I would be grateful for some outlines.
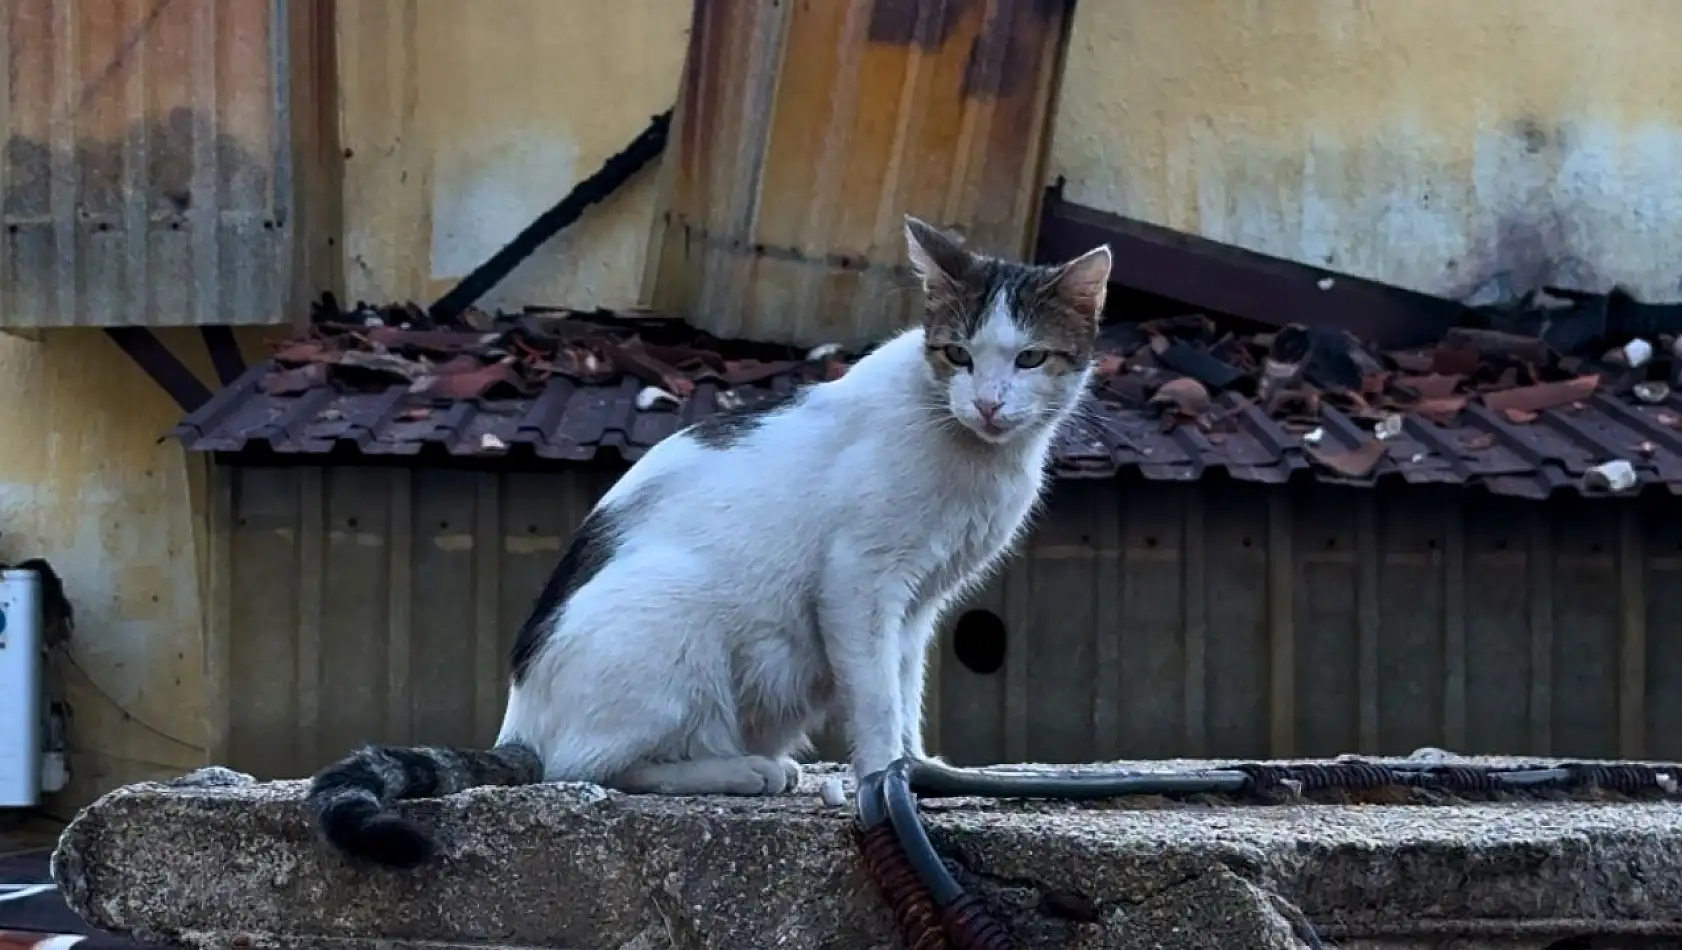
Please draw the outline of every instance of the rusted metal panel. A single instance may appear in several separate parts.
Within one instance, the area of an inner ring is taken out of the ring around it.
[[[290,33],[293,16],[314,16],[316,4],[289,4],[281,0],[112,0],[95,4],[62,0],[9,0],[0,16],[0,46],[8,52],[0,83],[7,146],[2,160],[4,229],[0,231],[0,325],[19,327],[240,324],[272,324],[286,320],[293,273],[294,202]]]
[[[1682,712],[1682,647],[1653,633],[1682,624],[1682,611],[1667,594],[1682,575],[1682,549],[1661,527],[1682,515],[1671,497],[1597,505],[1576,500],[1540,505],[1459,495],[1145,483],[1123,493],[1101,482],[1060,482],[1025,550],[994,582],[946,618],[931,686],[929,743],[956,763],[1409,752],[1422,744],[1483,753],[1677,758],[1682,742],[1669,724]],[[486,744],[499,726],[510,641],[575,527],[620,470],[599,468],[547,474],[385,467],[222,467],[216,476],[224,502],[212,514],[223,579],[212,587],[215,649],[208,651],[213,747],[227,764],[268,778],[304,775],[363,741]],[[833,731],[818,743],[823,755],[845,755]]]
[[[1068,5],[1060,0],[836,0],[824,3],[762,3],[755,0],[697,0],[687,62],[662,180],[662,197],[651,243],[646,293],[656,307],[687,316],[717,334],[803,343],[868,341],[908,325],[915,304],[903,266],[902,213],[910,212],[963,232],[977,249],[1020,258],[1029,251],[1043,186],[1045,153]]]

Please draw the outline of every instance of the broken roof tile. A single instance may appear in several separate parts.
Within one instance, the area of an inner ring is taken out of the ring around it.
[[[1194,481],[1215,470],[1244,481],[1282,483],[1299,476],[1355,486],[1383,483],[1478,485],[1498,494],[1541,499],[1560,489],[1592,490],[1590,470],[1616,460],[1630,463],[1640,487],[1660,484],[1682,494],[1682,406],[1671,383],[1634,393],[1640,374],[1663,383],[1682,369],[1668,344],[1638,371],[1579,358],[1556,359],[1511,333],[1456,333],[1434,348],[1389,354],[1373,352],[1347,334],[1288,326],[1269,334],[1236,334],[1197,316],[1105,327],[1093,397],[1057,443],[1055,467],[1062,477],[1104,478],[1132,472],[1150,480]],[[227,453],[512,456],[571,462],[606,457],[633,461],[662,439],[720,408],[776,397],[806,383],[839,377],[852,357],[821,346],[812,352],[712,338],[670,318],[556,311],[475,320],[470,330],[428,326],[414,307],[364,308],[342,321],[319,323],[188,417],[172,432],[189,450]],[[638,394],[651,385],[680,397],[639,406]]]

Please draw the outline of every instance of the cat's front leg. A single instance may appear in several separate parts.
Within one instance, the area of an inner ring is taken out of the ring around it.
[[[907,755],[919,759],[929,759],[924,747],[924,701],[927,685],[928,657],[942,606],[937,599],[914,610],[908,619],[900,639],[899,673],[901,688],[903,746]]]
[[[863,582],[869,573],[862,571],[852,577],[838,576],[827,586],[819,607],[819,627],[835,683],[835,712],[843,723],[852,751],[852,765],[859,778],[882,770],[905,753],[904,702],[901,693],[901,642],[906,605],[889,594],[875,593]]]

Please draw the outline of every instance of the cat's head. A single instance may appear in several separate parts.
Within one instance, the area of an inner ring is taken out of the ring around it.
[[[1039,266],[1005,261],[969,252],[955,237],[907,215],[905,228],[910,263],[925,291],[924,335],[927,363],[953,417],[986,442],[1003,443],[1052,423],[1079,399],[1089,376],[1111,265],[1111,251],[1106,244],[1059,266]]]

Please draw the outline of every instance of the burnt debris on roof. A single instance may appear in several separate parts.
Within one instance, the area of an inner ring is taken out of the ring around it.
[[[1431,346],[1379,352],[1347,332],[1294,324],[1254,333],[1197,314],[1103,328],[1094,393],[1056,447],[1056,469],[1063,477],[1110,477],[1128,471],[1151,479],[1191,481],[1218,470],[1240,480],[1282,483],[1300,474],[1333,483],[1371,485],[1383,480],[1482,486],[1497,494],[1543,499],[1561,487],[1592,494],[1629,494],[1658,483],[1682,492],[1682,356],[1667,313],[1631,310],[1645,305],[1550,294],[1501,311],[1475,312]],[[415,305],[343,309],[325,297],[307,334],[278,344],[274,355],[184,420],[173,432],[192,451],[419,456],[424,450],[479,458],[521,453],[548,459],[637,458],[652,445],[707,414],[785,395],[802,384],[839,377],[857,355],[822,346],[811,351],[713,338],[676,319],[649,314],[537,310],[492,316],[472,309],[441,326]],[[1607,333],[1608,314],[1651,335],[1615,338]]]

